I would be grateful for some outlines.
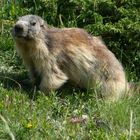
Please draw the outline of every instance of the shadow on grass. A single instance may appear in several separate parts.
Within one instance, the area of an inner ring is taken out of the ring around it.
[[[27,72],[23,72],[7,73],[2,73],[1,71],[0,76],[0,82],[2,86],[3,87],[8,90],[15,90],[19,91],[24,94],[27,94],[30,99],[36,99],[39,94],[40,94],[38,86],[36,86],[32,85],[29,81],[29,78]],[[78,87],[74,85],[69,82],[67,82],[67,83],[63,85],[60,89],[56,90],[57,94],[57,96],[62,97],[60,98],[64,98],[68,95],[70,95],[75,96],[73,95],[78,94],[85,93],[85,95],[87,91],[83,89],[81,89]]]
[[[16,90],[22,92],[26,94],[28,94],[29,97],[33,96],[32,95],[33,86],[29,81],[29,80],[24,81],[26,80],[24,79],[28,79],[28,76],[27,72],[23,72],[7,73],[2,73],[1,71],[0,76],[0,82],[3,87],[8,90]]]

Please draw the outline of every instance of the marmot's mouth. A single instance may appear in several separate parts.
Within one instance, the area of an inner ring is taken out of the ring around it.
[[[20,35],[15,35],[15,37],[14,35],[15,39],[27,41],[25,40],[33,40],[33,37],[31,37],[27,35],[28,36]]]
[[[25,36],[19,35],[15,35],[16,38],[25,38]]]
[[[14,36],[15,39],[27,39],[29,37],[25,36],[16,34]]]
[[[27,36],[15,36],[15,39],[22,40],[29,40],[32,39]]]

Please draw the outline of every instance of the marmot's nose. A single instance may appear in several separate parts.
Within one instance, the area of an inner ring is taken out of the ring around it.
[[[23,25],[19,24],[16,24],[14,28],[15,28],[15,32],[22,32],[23,30]]]

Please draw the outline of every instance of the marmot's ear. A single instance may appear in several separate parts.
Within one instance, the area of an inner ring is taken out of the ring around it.
[[[45,29],[47,29],[48,28],[47,23],[47,22],[42,19],[42,18],[38,16],[38,20],[40,24],[40,28],[41,27]]]
[[[39,20],[40,27],[41,26],[45,25],[44,24],[44,21],[43,20]]]
[[[45,31],[48,27],[47,23],[45,22],[41,25],[40,25]]]
[[[36,16],[38,20],[38,21],[40,24],[40,26],[43,26],[45,21],[40,17],[38,16]]]
[[[44,20],[42,18],[40,21],[40,26],[43,26],[44,24]]]

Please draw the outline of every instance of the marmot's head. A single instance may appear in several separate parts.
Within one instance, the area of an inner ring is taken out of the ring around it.
[[[34,15],[25,15],[27,16],[23,16],[19,18],[19,19],[14,26],[12,32],[13,37],[16,39],[21,39],[19,40],[25,39],[23,40],[35,39],[40,33],[44,27],[44,21],[41,17]]]

